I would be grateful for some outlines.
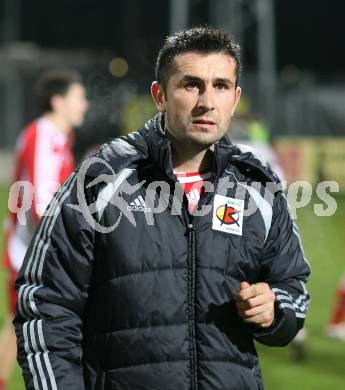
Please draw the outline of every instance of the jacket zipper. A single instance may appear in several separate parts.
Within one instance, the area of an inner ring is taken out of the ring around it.
[[[189,315],[190,327],[191,347],[190,360],[192,374],[191,383],[191,390],[198,390],[198,362],[196,342],[196,322],[195,315],[196,285],[196,263],[195,230],[195,217],[188,213],[188,202],[186,197],[184,197],[184,212],[185,222],[187,223],[188,241],[188,281],[189,285],[188,290]],[[199,200],[200,205],[206,202],[211,195],[212,194],[206,194],[205,198]],[[216,185],[215,181],[213,184]]]
[[[191,390],[197,390],[198,386],[197,369],[198,363],[197,359],[196,338],[195,306],[196,284],[196,278],[195,239],[195,231],[194,222],[192,219],[192,222],[188,224],[188,257],[189,279],[189,315],[190,325],[191,347],[191,368],[192,374],[191,385],[192,383]]]

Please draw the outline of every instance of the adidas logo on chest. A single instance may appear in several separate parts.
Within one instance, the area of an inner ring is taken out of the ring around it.
[[[127,210],[130,211],[137,211],[141,212],[148,213],[152,211],[150,207],[147,206],[142,196],[140,195],[132,201],[127,207]]]

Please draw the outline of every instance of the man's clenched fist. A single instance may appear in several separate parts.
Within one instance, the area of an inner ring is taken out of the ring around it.
[[[275,295],[272,291],[267,283],[258,283],[251,285],[246,282],[241,282],[240,287],[240,291],[236,294],[234,296],[238,313],[246,323],[255,324],[263,328],[269,327],[273,322],[275,314],[274,309]]]

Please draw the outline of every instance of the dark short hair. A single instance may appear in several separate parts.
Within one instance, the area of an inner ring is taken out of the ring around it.
[[[195,52],[204,54],[217,53],[223,53],[233,58],[236,64],[235,72],[236,76],[236,86],[237,86],[241,70],[240,55],[240,47],[229,34],[221,30],[208,27],[195,27],[190,29],[174,33],[166,38],[163,46],[158,53],[155,69],[155,78],[163,87],[165,90],[174,67],[174,60],[177,55],[189,52]]]
[[[75,83],[82,84],[82,79],[80,75],[77,71],[69,69],[52,69],[43,73],[39,79],[36,85],[36,92],[39,108],[43,112],[52,112],[51,100],[54,95],[58,95],[63,96],[67,94],[70,86]]]

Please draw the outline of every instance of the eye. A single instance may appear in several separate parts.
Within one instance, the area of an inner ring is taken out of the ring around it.
[[[225,83],[219,82],[220,83],[216,83],[214,87],[215,87],[216,90],[222,91],[226,89],[228,89],[228,87]]]
[[[187,83],[186,82],[185,87],[188,91],[189,90],[199,89],[200,88],[198,83],[193,81],[191,81]]]

